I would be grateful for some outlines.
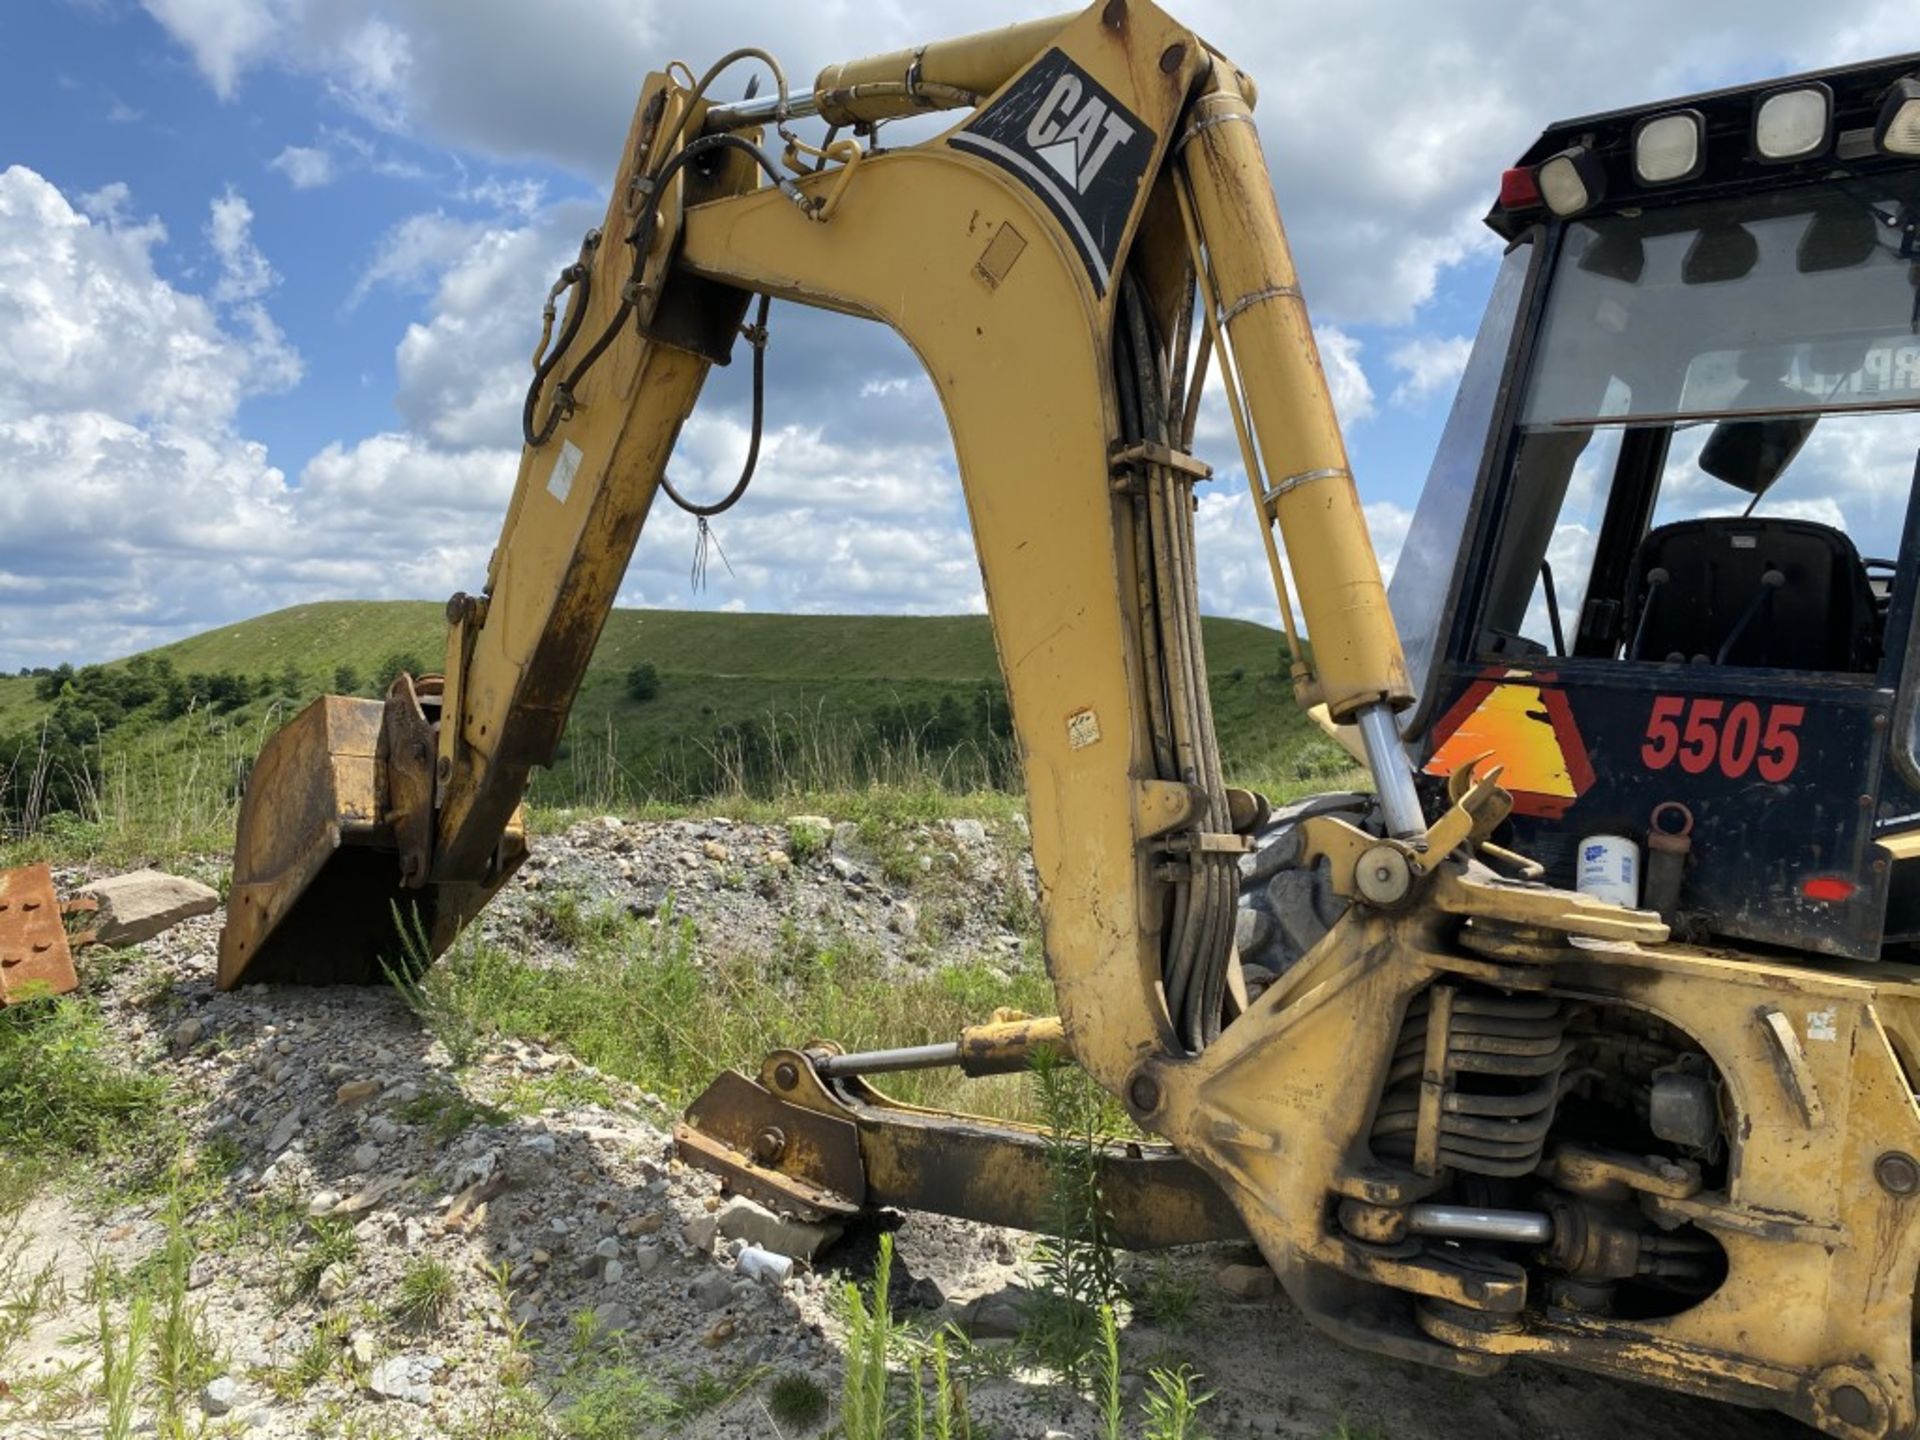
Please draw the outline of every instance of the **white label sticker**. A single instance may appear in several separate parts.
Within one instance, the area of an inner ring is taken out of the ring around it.
[[[1828,1010],[1807,1012],[1807,1036],[1810,1041],[1835,1042],[1838,1037],[1836,1010]]]
[[[1090,708],[1075,713],[1067,718],[1067,731],[1070,747],[1076,750],[1095,744],[1102,738],[1096,712]]]
[[[582,452],[570,441],[564,441],[555,462],[546,487],[557,500],[564,504],[568,499],[583,458]]]

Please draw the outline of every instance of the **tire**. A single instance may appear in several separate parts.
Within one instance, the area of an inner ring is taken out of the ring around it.
[[[1311,797],[1281,808],[1254,834],[1260,848],[1242,858],[1235,940],[1250,995],[1255,996],[1293,968],[1345,912],[1348,902],[1333,893],[1328,865],[1324,861],[1308,868],[1300,864],[1304,846],[1301,822],[1317,815],[1333,815],[1375,833],[1381,833],[1374,796],[1364,793],[1339,793]]]

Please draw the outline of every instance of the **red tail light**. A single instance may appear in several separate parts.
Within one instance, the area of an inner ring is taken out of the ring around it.
[[[1533,167],[1524,167],[1509,168],[1502,174],[1499,191],[1499,205],[1511,211],[1536,207],[1541,204],[1541,197]]]
[[[1854,883],[1842,877],[1830,876],[1821,876],[1807,879],[1802,886],[1802,893],[1810,899],[1826,902],[1842,902],[1851,898],[1857,889]]]

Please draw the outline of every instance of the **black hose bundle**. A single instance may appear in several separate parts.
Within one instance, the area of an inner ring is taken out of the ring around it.
[[[1199,788],[1208,798],[1196,830],[1224,835],[1232,830],[1207,688],[1204,647],[1200,623],[1190,480],[1170,465],[1147,463],[1133,498],[1136,566],[1140,579],[1141,638],[1148,679],[1148,707],[1157,777]],[[1238,870],[1232,855],[1202,849],[1190,831],[1185,852],[1170,848],[1173,897],[1164,935],[1163,979],[1173,1023],[1184,1045],[1196,1054],[1217,1038],[1222,1024],[1237,902]],[[1185,371],[1191,330],[1185,319],[1177,334],[1172,366],[1158,337],[1139,281],[1129,272],[1123,283],[1114,357],[1122,421],[1129,440],[1179,450],[1190,443]]]

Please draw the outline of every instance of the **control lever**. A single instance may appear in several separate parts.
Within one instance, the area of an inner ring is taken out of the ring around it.
[[[1713,664],[1724,665],[1730,653],[1757,616],[1765,609],[1769,608],[1772,595],[1786,583],[1783,571],[1768,566],[1760,578],[1760,588],[1714,657]]]
[[[1626,658],[1631,661],[1642,658],[1640,653],[1645,631],[1653,606],[1656,591],[1671,580],[1670,573],[1663,567],[1656,567],[1646,572],[1646,592]]]

